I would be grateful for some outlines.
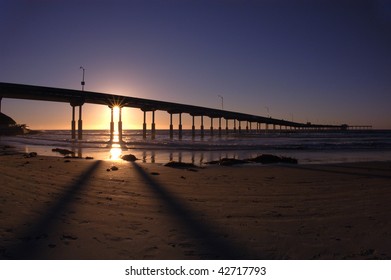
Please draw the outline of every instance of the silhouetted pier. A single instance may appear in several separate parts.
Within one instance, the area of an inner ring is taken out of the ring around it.
[[[169,128],[170,138],[174,137],[173,115],[178,115],[178,138],[182,139],[182,114],[189,114],[192,118],[192,137],[196,137],[195,117],[200,118],[200,138],[205,136],[204,118],[210,118],[210,135],[215,135],[215,130],[213,123],[213,119],[218,119],[218,124],[217,135],[220,136],[231,131],[235,133],[256,133],[272,131],[323,131],[357,129],[371,129],[371,126],[328,125],[324,124],[301,123],[261,116],[204,107],[161,101],[95,92],[28,85],[7,83],[0,83],[0,112],[1,110],[1,99],[5,98],[35,100],[69,103],[72,108],[71,119],[71,135],[72,139],[76,139],[76,110],[78,111],[77,132],[77,139],[82,141],[83,135],[82,106],[86,103],[105,105],[111,110],[110,130],[111,134],[110,141],[113,142],[114,127],[115,129],[113,107],[119,107],[119,114],[118,127],[119,141],[122,142],[122,107],[140,108],[144,115],[143,122],[143,138],[147,138],[147,128],[146,119],[148,111],[152,114],[151,137],[153,140],[156,136],[155,111],[166,111],[170,116],[170,121]],[[223,118],[225,121],[225,130],[223,127]],[[229,129],[230,124],[234,127]]]

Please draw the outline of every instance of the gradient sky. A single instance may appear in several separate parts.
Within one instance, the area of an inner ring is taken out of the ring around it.
[[[376,128],[391,128],[391,2],[386,0],[360,1],[339,1],[221,0],[132,0],[124,1],[40,0],[0,0],[0,81],[65,88],[80,89],[81,65],[86,69],[86,90],[110,93],[217,108],[221,108],[220,95],[224,97],[224,109],[294,121],[331,124],[372,125]],[[63,103],[58,103],[2,99],[2,112],[12,116],[18,123],[26,123],[34,129],[70,128],[71,107]],[[108,128],[109,108],[97,105],[85,105],[83,119],[85,128]],[[142,128],[142,112],[138,109],[124,109],[124,128]],[[159,112],[157,116],[157,128],[168,128],[168,113]],[[189,127],[190,117],[184,115],[185,128]]]

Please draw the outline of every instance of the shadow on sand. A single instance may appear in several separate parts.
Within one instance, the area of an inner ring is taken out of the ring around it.
[[[137,164],[133,162],[132,165],[146,184],[152,190],[168,209],[174,218],[179,222],[179,226],[185,228],[190,236],[196,239],[200,246],[200,254],[203,258],[210,259],[259,259],[263,257],[249,251],[244,247],[229,241],[228,239],[224,238],[224,234],[218,232],[208,223],[197,218],[197,214],[188,207],[178,198],[168,192],[165,187],[156,181]]]
[[[91,176],[100,165],[102,161],[96,161],[72,184],[67,187],[65,192],[61,196],[54,205],[45,210],[43,215],[38,221],[32,221],[32,226],[29,230],[25,231],[19,236],[14,237],[19,241],[8,247],[6,247],[1,257],[7,259],[42,259],[41,251],[46,250],[48,245],[47,242],[41,242],[50,236],[50,232],[54,230],[58,224],[58,221],[62,219],[64,214],[68,211],[72,203],[75,199],[86,186]],[[41,247],[45,245],[45,249]]]

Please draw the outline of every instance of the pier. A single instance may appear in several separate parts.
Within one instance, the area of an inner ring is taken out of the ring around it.
[[[199,135],[202,139],[205,135],[204,118],[210,118],[210,124],[209,132],[211,136],[217,135],[221,137],[223,133],[229,134],[229,123],[233,124],[233,133],[243,134],[244,133],[259,133],[263,130],[266,133],[270,131],[291,132],[316,132],[323,131],[371,129],[371,126],[358,125],[350,126],[345,124],[341,125],[302,123],[262,116],[205,107],[147,99],[103,93],[77,90],[38,86],[8,83],[0,83],[0,112],[2,98],[35,100],[68,103],[71,107],[71,137],[74,141],[83,139],[83,126],[82,113],[83,105],[87,103],[107,106],[111,110],[110,133],[110,142],[113,142],[113,138],[115,125],[114,120],[114,108],[119,108],[118,133],[119,142],[122,142],[122,129],[123,125],[122,114],[122,108],[127,107],[138,108],[142,111],[144,115],[142,127],[143,131],[142,138],[147,139],[147,128],[146,117],[149,112],[152,116],[151,131],[150,135],[153,140],[156,136],[155,111],[166,111],[170,116],[170,122],[167,126],[169,129],[170,138],[173,139],[174,133],[173,116],[178,114],[178,138],[182,139],[183,132],[182,123],[182,118],[183,114],[189,114],[192,118],[192,134],[193,140],[196,136],[195,118],[200,118]],[[214,119],[218,119],[218,128],[214,127]],[[78,113],[77,128],[76,127],[76,111]],[[225,120],[225,129],[222,128],[224,118]]]

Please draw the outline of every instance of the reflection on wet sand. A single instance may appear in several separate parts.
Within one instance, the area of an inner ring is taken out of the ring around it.
[[[108,142],[107,149],[102,149],[94,151],[85,146],[83,147],[87,143],[74,142],[71,147],[76,157],[82,157],[83,153],[88,153],[87,156],[91,156],[96,159],[111,160],[119,160],[124,153],[124,151],[129,151],[128,153],[134,155],[144,163],[165,163],[172,161],[191,163],[197,165],[202,165],[209,161],[216,160],[226,157],[234,158],[238,158],[239,156],[238,152],[232,151],[189,151],[167,150],[158,150],[145,148],[143,149],[136,149],[128,148],[124,143],[120,141],[118,132],[114,132],[113,141]]]

